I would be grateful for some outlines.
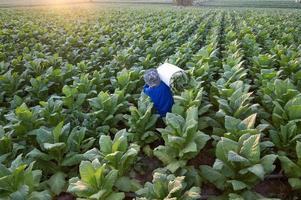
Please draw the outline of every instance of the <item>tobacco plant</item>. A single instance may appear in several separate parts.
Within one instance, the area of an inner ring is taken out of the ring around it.
[[[200,188],[198,187],[189,187],[189,185],[185,182],[187,181],[185,177],[186,176],[176,176],[173,174],[168,174],[166,171],[162,170],[158,170],[154,173],[152,182],[147,182],[144,187],[136,192],[137,196],[136,200],[158,199],[168,199],[191,200],[196,200],[200,198],[201,197],[200,192]]]
[[[25,200],[25,199],[32,200],[43,199],[48,200],[52,200],[50,193],[46,190],[42,190],[40,187],[40,182],[42,175],[42,170],[34,170],[34,162],[27,164],[22,160],[22,155],[21,153],[11,164],[9,168],[0,163],[1,174],[0,175],[0,198],[4,200],[16,199]]]
[[[230,139],[222,137],[220,141],[217,143],[216,150],[216,159],[213,167],[205,165],[200,167],[202,176],[218,188],[226,192],[230,192],[242,191],[250,189],[257,183],[265,178],[265,176],[271,173],[275,168],[274,162],[277,156],[273,154],[266,155],[261,158],[260,150],[260,134],[251,135],[248,133],[241,136],[238,141],[234,141]]]
[[[68,191],[75,194],[79,197],[88,199],[103,200],[110,200],[112,199],[117,200],[121,200],[125,198],[125,194],[122,192],[118,192],[115,187],[116,182],[118,177],[118,171],[113,169],[109,169],[106,164],[102,164],[96,159],[91,162],[89,161],[82,161],[79,167],[79,171],[80,177],[74,177],[69,180],[69,184]]]
[[[167,127],[164,129],[158,129],[161,133],[165,143],[164,145],[161,145],[154,149],[154,155],[160,159],[163,163],[171,172],[175,172],[179,168],[185,166],[187,161],[197,155],[206,144],[210,137],[198,130],[198,112],[197,107],[193,106],[188,109],[186,118],[184,118],[178,114],[168,113],[166,117],[166,121]]]

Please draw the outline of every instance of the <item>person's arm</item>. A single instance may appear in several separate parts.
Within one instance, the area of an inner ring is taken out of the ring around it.
[[[149,92],[149,87],[150,89],[149,85],[145,84],[143,90],[143,91],[147,96]]]

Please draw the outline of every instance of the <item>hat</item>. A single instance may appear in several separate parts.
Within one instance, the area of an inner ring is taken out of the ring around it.
[[[144,75],[144,80],[148,86],[149,85],[150,87],[154,87],[159,85],[161,81],[161,80],[158,73],[157,69],[150,69],[146,71]]]

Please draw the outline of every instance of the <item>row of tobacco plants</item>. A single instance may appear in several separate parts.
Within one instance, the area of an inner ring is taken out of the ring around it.
[[[238,10],[151,8],[102,9],[86,7],[62,8],[47,9],[1,9],[0,17],[0,198],[6,200],[49,200],[66,191],[81,199],[105,200],[132,199],[143,200],[162,199],[266,199],[270,198],[297,199],[301,191],[301,39],[300,12],[283,10]],[[167,61],[186,70],[190,78],[190,87],[174,94],[175,103],[171,112],[163,120],[156,114],[152,103],[142,92],[144,71]],[[270,189],[274,182],[278,187]]]

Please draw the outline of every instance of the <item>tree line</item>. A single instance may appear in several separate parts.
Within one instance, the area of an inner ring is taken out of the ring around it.
[[[188,6],[192,5],[193,1],[194,0],[174,0],[174,3],[179,6]]]

